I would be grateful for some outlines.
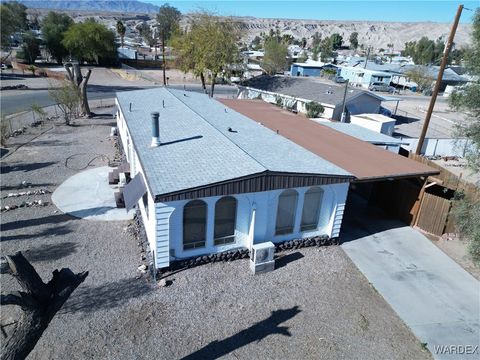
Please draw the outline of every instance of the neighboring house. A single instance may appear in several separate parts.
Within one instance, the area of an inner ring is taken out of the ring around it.
[[[328,69],[335,70],[338,68],[332,64],[315,61],[308,61],[304,63],[292,63],[290,70],[290,76],[304,76],[306,77],[311,76],[317,77],[322,75],[322,71]]]
[[[124,59],[137,60],[138,56],[137,50],[127,47],[120,47],[116,49],[118,50],[117,51],[119,59]]]
[[[132,180],[125,188],[124,193],[127,209],[138,202],[150,247],[155,253],[156,268],[168,267],[171,260],[241,248],[250,248],[252,244],[268,241],[279,242],[293,239],[325,235],[334,238],[338,237],[349,184],[354,177],[347,171],[324,159],[205,95],[161,88],[117,93],[117,124],[126,158],[130,165]],[[152,146],[151,114],[154,110],[159,112],[159,146]]]
[[[202,94],[164,88],[150,89],[117,93],[117,122],[122,146],[129,164],[132,179],[125,187],[123,192],[127,209],[138,204],[156,269],[168,267],[171,261],[241,248],[250,249],[255,244],[271,241],[276,243],[294,239],[325,235],[336,239],[339,235],[350,181],[377,181],[399,177],[418,177],[438,173],[424,165],[381,149],[261,101],[215,100]]]
[[[344,79],[349,80],[350,84],[368,89],[371,84],[376,83],[382,83],[389,86],[393,75],[386,72],[374,70],[365,69],[360,67],[351,67],[339,66],[339,75],[343,77]]]
[[[401,145],[407,145],[409,142],[389,136],[364,127],[356,124],[350,123],[346,123],[326,121],[321,121],[320,124],[324,125],[330,128],[356,138],[374,145],[383,149],[385,149],[398,154],[400,150]]]
[[[362,84],[363,87],[368,87],[366,79],[371,75],[368,74],[375,74],[376,78],[382,78],[384,83],[390,76],[390,84],[399,87],[407,88],[415,90],[418,85],[409,78],[408,74],[411,70],[418,69],[425,73],[425,75],[432,79],[432,83],[438,76],[439,66],[432,66],[416,65],[409,63],[387,63],[369,60],[365,67],[365,58],[353,58],[341,64],[341,76],[357,84]],[[444,72],[440,86],[440,91],[444,91],[447,86],[458,86],[468,83],[468,78],[462,74],[458,74],[458,67],[447,67]],[[364,79],[365,75],[368,77]]]
[[[238,99],[248,99],[261,98],[266,101],[272,103],[276,103],[279,96],[283,101],[283,105],[300,113],[306,113],[306,109],[305,104],[312,101],[320,103],[326,110],[320,117],[340,121],[343,108],[343,101],[345,93],[345,85],[342,86],[331,83],[327,83],[310,77],[296,77],[266,76],[266,75],[250,79],[242,83],[239,87]],[[383,97],[368,91],[358,89],[348,88],[346,96],[346,109],[347,115],[352,115],[366,113],[379,113],[382,101],[390,101],[396,99]]]

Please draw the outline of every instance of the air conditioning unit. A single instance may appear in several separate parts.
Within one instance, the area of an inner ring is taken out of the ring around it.
[[[275,245],[271,242],[263,242],[265,243],[256,244],[252,246],[251,254],[250,259],[250,268],[254,274],[268,272],[274,270],[275,264],[274,257]]]

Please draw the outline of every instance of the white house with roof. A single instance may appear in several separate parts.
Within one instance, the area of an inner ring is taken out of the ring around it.
[[[338,237],[350,181],[354,178],[352,174],[251,119],[202,94],[164,88],[117,93],[117,123],[122,146],[130,166],[132,180],[125,186],[124,195],[127,209],[137,204],[143,220],[156,268],[168,267],[171,261],[242,248],[250,249],[252,245],[269,241],[275,242],[325,235],[334,238]]]
[[[348,79],[351,84],[360,86],[368,89],[371,84],[376,83],[382,83],[388,86],[390,83],[392,78],[392,74],[385,72],[376,70],[366,69],[361,67],[341,66],[339,68],[340,77],[341,75],[344,79]]]

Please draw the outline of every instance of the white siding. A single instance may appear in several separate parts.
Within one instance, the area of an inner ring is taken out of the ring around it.
[[[169,220],[162,223],[161,227],[162,231],[161,237],[157,236],[157,243],[165,244],[165,229],[169,225],[169,247],[173,252],[173,257],[177,259],[224,251],[241,247],[249,247],[249,230],[253,208],[256,208],[254,238],[254,243],[260,243],[265,241],[280,242],[293,239],[321,235],[327,235],[331,237],[338,237],[348,189],[348,183],[320,186],[324,191],[322,201],[318,228],[315,230],[300,232],[300,226],[304,195],[309,187],[295,189],[299,194],[293,234],[275,235],[275,228],[278,197],[283,190],[276,190],[265,192],[233,195],[238,201],[236,228],[236,243],[219,246],[213,245],[214,217],[215,205],[221,196],[202,198],[207,204],[207,231],[206,246],[202,248],[183,251],[183,207],[189,201],[185,200],[165,203],[157,203],[157,218],[159,220],[158,209],[167,209]],[[157,225],[157,235],[160,226]]]
[[[148,242],[149,242],[150,251],[155,250],[156,257],[158,257],[157,244],[157,218],[156,204],[154,203],[154,199],[147,185],[148,201],[148,215],[141,198],[138,205],[144,225]],[[143,174],[143,170],[141,166],[137,155],[131,142],[127,140],[129,136],[128,130],[122,113],[117,102],[117,107],[119,110],[117,114],[117,125],[122,144],[127,157],[127,160],[130,165],[131,176],[132,178],[139,173]]]

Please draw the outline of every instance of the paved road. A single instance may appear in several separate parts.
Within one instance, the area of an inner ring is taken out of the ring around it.
[[[41,89],[37,90],[16,90],[2,91],[0,98],[1,113],[5,115],[27,110],[30,110],[32,104],[35,103],[41,106],[49,106],[54,104],[48,93],[48,89]],[[125,91],[148,88],[149,87],[129,86],[119,86],[115,87],[96,85],[90,85],[88,95],[89,99],[100,99],[113,98],[116,91]],[[235,95],[237,91],[237,87],[226,85],[217,85],[215,89],[215,96],[224,97],[230,97]],[[186,89],[190,91],[203,92],[201,85],[193,84],[186,84]],[[170,85],[170,87],[178,89],[183,89],[183,85]]]
[[[392,307],[422,343],[427,343],[428,348],[436,359],[480,359],[480,283],[420,233],[413,229],[393,220],[374,220],[365,218],[354,221],[347,220],[342,233],[342,240],[351,240],[341,246],[360,270]],[[475,354],[440,354],[438,346],[472,346],[472,348],[450,348],[458,351],[475,351]]]

